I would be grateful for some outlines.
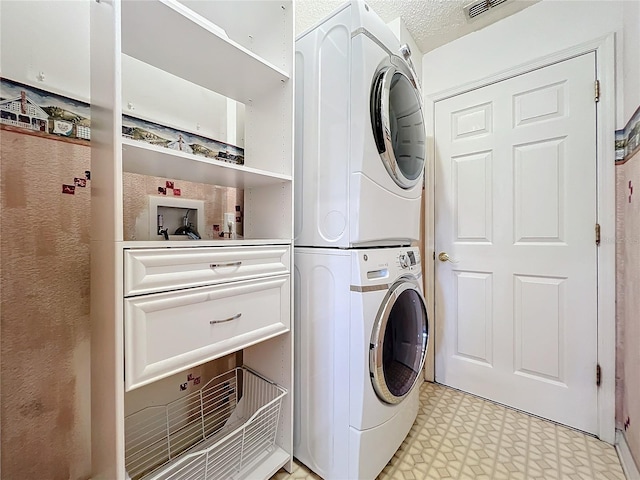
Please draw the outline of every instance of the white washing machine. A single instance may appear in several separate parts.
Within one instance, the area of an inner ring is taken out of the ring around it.
[[[419,238],[420,206],[426,151],[422,99],[416,75],[411,66],[408,48],[402,48],[391,30],[365,3],[355,1],[346,4],[315,27],[299,36],[296,41],[295,158],[295,246],[313,246],[347,248],[366,246],[407,245]]]
[[[418,413],[419,393],[428,337],[428,320],[421,285],[421,267],[419,251],[416,247],[391,247],[385,248],[347,250],[316,248],[295,248],[295,389],[294,456],[324,479],[374,479],[393,456],[408,433]]]

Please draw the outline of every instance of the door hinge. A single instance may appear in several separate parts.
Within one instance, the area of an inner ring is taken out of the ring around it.
[[[596,385],[599,387],[601,384],[602,376],[601,372],[601,368],[599,364],[597,364],[596,369]]]
[[[596,241],[596,245],[599,246],[601,242],[601,228],[599,224],[596,224],[595,227],[595,233]]]
[[[433,260],[435,260],[435,250],[433,253]]]
[[[596,79],[594,87],[595,91],[594,90],[595,95],[595,99],[594,97],[595,102],[599,102],[600,98],[600,81]]]

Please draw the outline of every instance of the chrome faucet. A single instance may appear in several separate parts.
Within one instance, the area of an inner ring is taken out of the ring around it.
[[[158,215],[157,218],[157,227],[158,229],[157,234],[159,235],[163,235],[163,236],[165,240],[169,240],[168,232],[168,228],[163,228],[163,215]]]

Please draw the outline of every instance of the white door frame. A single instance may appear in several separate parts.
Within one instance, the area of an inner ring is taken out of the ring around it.
[[[426,179],[425,192],[427,199],[425,230],[425,287],[430,317],[435,321],[435,241],[435,142],[434,135],[435,103],[442,100],[590,52],[596,52],[596,78],[601,82],[600,99],[596,107],[597,179],[597,220],[601,227],[601,243],[597,254],[598,324],[597,357],[602,373],[602,381],[597,393],[598,413],[598,437],[604,441],[613,444],[615,440],[615,248],[615,150],[614,146],[615,116],[615,52],[614,33],[606,36],[551,54],[473,82],[460,84],[444,91],[425,96],[425,114],[427,118],[427,133],[429,157],[425,167]],[[435,351],[434,326],[430,325],[429,349],[425,367],[425,378],[431,382],[435,378]]]

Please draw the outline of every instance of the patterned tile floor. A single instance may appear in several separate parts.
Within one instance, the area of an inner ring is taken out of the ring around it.
[[[518,480],[522,479],[621,480],[625,478],[614,447],[582,433],[437,384],[425,383],[421,388],[420,397],[421,403],[417,419],[403,444],[379,476],[379,480],[439,479]],[[295,464],[291,475],[281,469],[271,480],[300,479],[320,479],[303,465]]]

